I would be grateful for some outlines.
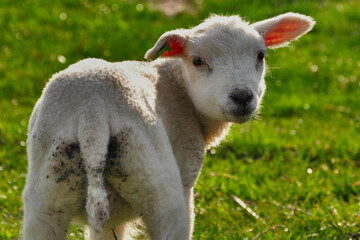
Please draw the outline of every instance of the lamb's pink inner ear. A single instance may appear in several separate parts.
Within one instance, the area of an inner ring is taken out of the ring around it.
[[[296,38],[304,32],[309,26],[309,24],[305,22],[294,20],[284,20],[279,23],[273,28],[266,33],[264,37],[266,47],[270,47],[274,45],[279,45],[290,41]]]
[[[184,45],[183,41],[180,40],[175,38],[173,38],[168,41],[169,47],[173,50],[171,51],[166,50],[160,55],[163,57],[170,57],[182,55],[184,51]]]

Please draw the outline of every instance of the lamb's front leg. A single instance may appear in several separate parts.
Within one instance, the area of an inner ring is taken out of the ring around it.
[[[192,239],[192,236],[194,228],[195,213],[194,212],[193,194],[193,187],[189,188],[185,188],[184,190],[186,203],[187,203],[188,216],[189,230],[189,239]]]
[[[182,182],[184,189],[184,195],[187,207],[187,212],[189,231],[189,238],[191,240],[194,229],[194,222],[195,218],[194,207],[194,196],[193,192],[194,190],[194,186],[199,175],[203,164],[204,155],[203,146],[201,141],[196,141],[195,143],[191,142],[192,146],[196,146],[194,152],[193,149],[195,148],[186,148],[185,150],[191,149],[192,151],[184,151],[184,147],[176,148],[175,153],[177,157],[179,169],[181,174]]]

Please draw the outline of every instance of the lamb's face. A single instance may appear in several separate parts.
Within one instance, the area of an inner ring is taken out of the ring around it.
[[[221,121],[228,121],[241,123],[249,120],[256,112],[261,102],[265,89],[264,74],[265,68],[264,57],[266,53],[266,48],[275,48],[283,46],[292,40],[296,39],[312,29],[315,23],[310,17],[295,13],[286,13],[276,17],[258,22],[250,25],[237,16],[224,17],[218,16],[212,16],[203,23],[191,29],[170,31],[161,36],[153,48],[146,53],[145,57],[152,60],[159,56],[166,57],[178,57],[182,59],[183,65],[183,71],[189,93],[197,110],[209,118]]]
[[[264,73],[265,66],[264,57],[266,53],[266,49],[264,41],[260,34],[243,22],[238,23],[234,20],[226,25],[221,25],[198,29],[189,40],[186,50],[186,57],[183,59],[185,76],[189,93],[197,110],[206,116],[213,119],[223,121],[228,121],[240,123],[247,121],[253,117],[260,105],[265,90]]]

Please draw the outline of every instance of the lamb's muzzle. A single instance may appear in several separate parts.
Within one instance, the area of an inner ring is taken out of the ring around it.
[[[235,88],[229,97],[233,100],[232,101],[236,104],[236,107],[234,111],[234,114],[239,115],[245,115],[250,113],[254,111],[256,109],[254,108],[249,107],[250,102],[253,100],[253,93],[249,88],[245,87],[240,89],[239,88]]]

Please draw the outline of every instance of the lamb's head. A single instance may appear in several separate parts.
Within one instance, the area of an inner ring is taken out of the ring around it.
[[[243,21],[239,16],[212,16],[199,25],[191,29],[181,29],[168,32],[161,36],[153,48],[146,53],[146,58],[152,60],[159,56],[164,57],[177,57],[182,59],[182,69],[189,94],[197,110],[207,117],[215,120],[241,123],[247,121],[253,117],[260,105],[265,89],[264,75],[265,71],[265,57],[267,48],[275,48],[283,46],[311,30],[314,24],[312,18],[297,13],[286,13],[273,18],[250,24]]]

